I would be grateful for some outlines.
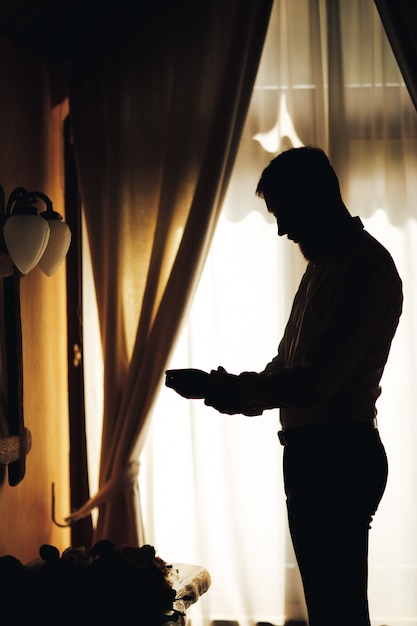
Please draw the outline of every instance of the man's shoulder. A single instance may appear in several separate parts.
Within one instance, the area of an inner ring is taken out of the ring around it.
[[[374,285],[375,290],[379,284],[379,288],[385,291],[389,291],[395,298],[402,299],[402,280],[400,276],[394,260],[389,250],[377,239],[374,236],[364,229],[358,239],[357,245],[352,251],[352,265],[358,273],[361,273],[361,281],[367,280]]]
[[[357,247],[356,248],[358,255],[362,255],[366,259],[368,259],[370,263],[374,262],[378,264],[383,264],[390,267],[397,269],[393,258],[389,250],[367,230],[363,229],[360,234]]]

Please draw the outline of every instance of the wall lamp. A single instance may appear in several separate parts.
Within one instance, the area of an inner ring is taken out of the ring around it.
[[[61,264],[67,253],[71,239],[71,232],[69,226],[62,220],[62,216],[53,209],[52,202],[44,193],[37,191],[29,192],[22,187],[18,187],[11,192],[5,209],[5,198],[3,190],[0,186],[0,201],[2,205],[2,212],[3,236],[5,245],[10,258],[21,274],[25,275],[38,265],[47,276],[52,276]],[[46,206],[46,210],[41,213],[35,205],[40,199]]]

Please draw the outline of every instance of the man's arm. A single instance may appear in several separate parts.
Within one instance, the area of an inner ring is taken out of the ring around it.
[[[315,378],[314,371],[308,368],[300,367],[294,368],[282,368],[278,371],[244,372],[237,376],[225,372],[222,368],[216,371],[212,371],[209,375],[205,399],[205,404],[211,406],[224,413],[243,413],[247,415],[257,415],[262,414],[263,410],[291,406],[297,406],[301,407],[312,406],[317,402],[314,394],[315,386]]]
[[[230,374],[222,367],[209,373],[196,369],[185,369],[167,370],[166,375],[166,385],[187,399],[204,399],[206,405],[215,408],[221,413],[232,414],[240,413],[250,416],[261,415],[264,409],[290,405],[308,405],[312,403],[311,392],[312,388],[311,373],[303,368],[297,368],[290,370],[285,368],[278,372],[265,373],[245,372],[239,375]]]
[[[213,407],[223,413],[232,414],[241,413],[245,415],[258,415],[262,414],[262,409],[255,407],[249,402],[242,397],[239,377],[235,375],[227,373],[223,367],[220,367],[216,370],[212,370],[210,374],[201,370],[195,369],[178,369],[166,371],[166,386],[170,387],[182,396],[188,399],[204,399],[206,404]]]

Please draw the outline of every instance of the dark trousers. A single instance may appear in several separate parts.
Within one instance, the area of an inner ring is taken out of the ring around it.
[[[367,593],[368,534],[371,522],[385,489],[388,471],[386,454],[377,429],[352,424],[337,428],[307,427],[300,430],[284,449],[284,479],[290,532],[303,584],[310,626],[370,626]]]

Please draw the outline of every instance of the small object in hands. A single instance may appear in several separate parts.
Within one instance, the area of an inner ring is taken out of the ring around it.
[[[175,370],[166,370],[166,386],[173,389],[182,396],[188,399],[205,399],[207,387],[209,377],[209,373],[196,369],[175,369]]]

